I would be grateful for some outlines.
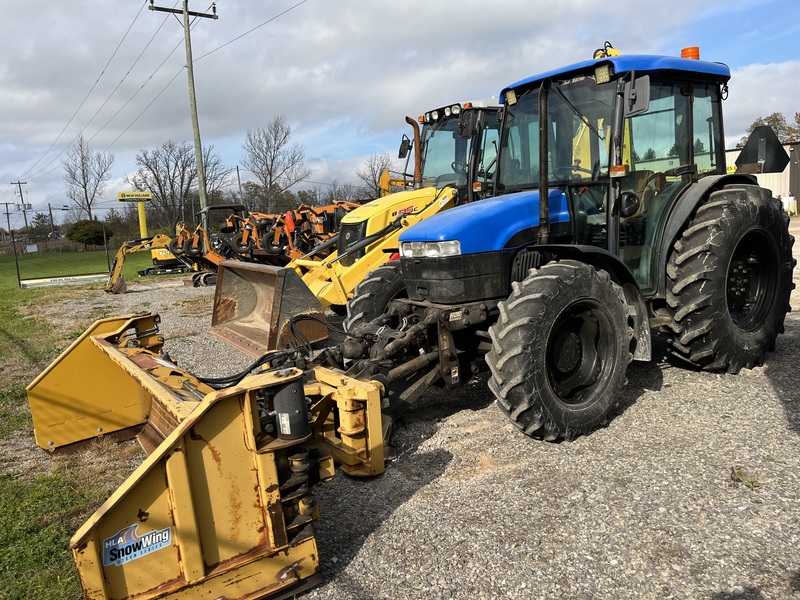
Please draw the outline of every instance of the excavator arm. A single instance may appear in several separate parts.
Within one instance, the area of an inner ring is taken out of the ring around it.
[[[121,294],[127,291],[126,283],[122,274],[122,270],[127,255],[136,252],[161,248],[169,248],[169,244],[174,239],[168,235],[162,234],[158,234],[148,238],[141,238],[133,240],[125,241],[115,254],[105,291],[114,294]]]

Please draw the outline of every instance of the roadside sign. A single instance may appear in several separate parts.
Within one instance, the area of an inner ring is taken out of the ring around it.
[[[145,201],[152,200],[152,192],[146,191],[131,191],[127,192],[117,192],[117,200],[121,202],[140,202]]]

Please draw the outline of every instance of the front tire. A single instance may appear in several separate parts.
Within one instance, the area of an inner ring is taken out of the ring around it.
[[[390,301],[408,297],[399,261],[395,261],[386,264],[370,272],[364,280],[356,286],[353,297],[347,302],[347,318],[343,324],[346,331],[351,333],[355,332],[357,326],[370,322],[379,317],[386,309]]]
[[[792,270],[795,262],[792,256],[793,237],[788,234],[788,217],[768,190],[754,186],[732,186],[712,194],[705,204],[701,205],[674,247],[667,266],[667,301],[672,323],[666,332],[671,354],[705,370],[726,370],[731,373],[763,363],[766,352],[774,350],[777,334],[784,332],[784,317],[790,309],[789,300],[792,288]]]
[[[492,347],[486,359],[491,371],[489,385],[501,408],[527,435],[551,441],[561,438],[569,439],[588,432],[604,421],[617,400],[618,393],[624,384],[627,365],[631,361],[632,321],[622,288],[611,280],[608,273],[579,262],[566,260],[547,264],[538,270],[533,269],[523,281],[512,284],[512,296],[499,304],[500,314],[498,321],[490,328]]]

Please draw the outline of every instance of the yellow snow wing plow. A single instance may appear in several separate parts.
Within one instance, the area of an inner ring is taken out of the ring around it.
[[[149,456],[75,534],[70,542],[86,598],[234,598],[285,597],[316,583],[320,569],[313,524],[319,513],[313,494],[314,485],[333,476],[334,460],[350,475],[367,476],[382,473],[384,464],[379,385],[355,380],[321,367],[307,373],[294,368],[267,370],[245,378],[237,385],[217,390],[158,354],[164,340],[155,313],[99,320],[27,387],[38,445],[50,450],[111,432],[135,432]]]

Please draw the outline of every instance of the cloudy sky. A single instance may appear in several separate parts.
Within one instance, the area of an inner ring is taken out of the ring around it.
[[[800,108],[800,0],[616,0],[612,3],[583,0],[404,1],[358,0],[216,0],[218,20],[198,19],[192,29],[198,108],[203,144],[211,145],[230,169],[240,163],[245,131],[265,126],[275,115],[284,115],[293,128],[293,140],[303,144],[312,174],[306,188],[355,181],[355,172],[371,154],[396,151],[406,126],[403,118],[453,101],[493,97],[505,85],[546,70],[588,58],[607,39],[624,53],[678,55],[683,46],[700,45],[702,59],[728,63],[734,73],[725,107],[727,142],[732,147],[755,118],[782,111],[791,122]],[[136,171],[136,152],[158,147],[167,141],[192,142],[182,25],[174,15],[148,10],[149,0],[5,2],[0,32],[0,203],[19,203],[16,181],[25,181],[25,200],[38,212],[65,204],[63,154],[81,131],[93,150],[114,152],[115,166],[102,209],[116,206],[116,193],[127,189],[122,179]],[[190,0],[191,11],[210,12],[210,0]],[[22,226],[22,216],[11,208],[12,227]],[[177,0],[158,0],[156,6],[181,7]]]

